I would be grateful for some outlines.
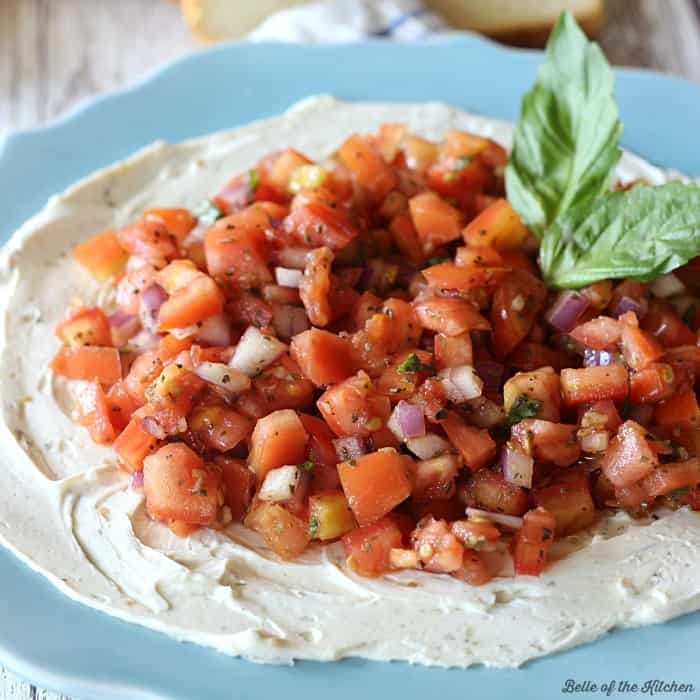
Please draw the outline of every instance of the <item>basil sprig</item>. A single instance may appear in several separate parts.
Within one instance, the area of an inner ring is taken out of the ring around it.
[[[637,185],[628,190],[607,191],[621,152],[618,145],[621,128],[613,93],[614,75],[598,46],[587,39],[570,13],[564,12],[560,18],[548,42],[545,63],[539,69],[536,84],[524,98],[520,118],[514,130],[513,152],[506,173],[507,196],[510,202],[540,241],[540,265],[544,280],[550,287],[577,288],[606,278],[630,278],[649,281],[680,266],[700,254],[700,186],[676,182],[660,186]]]

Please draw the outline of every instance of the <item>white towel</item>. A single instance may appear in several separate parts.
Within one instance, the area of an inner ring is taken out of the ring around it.
[[[450,31],[447,24],[438,16],[431,12],[418,0],[326,0],[287,9],[271,15],[261,25],[248,35],[249,40],[257,41],[272,40],[307,43],[344,42],[370,37],[378,37],[404,41],[418,39],[437,33]]]

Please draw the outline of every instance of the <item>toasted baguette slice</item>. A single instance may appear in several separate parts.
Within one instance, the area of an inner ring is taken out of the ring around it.
[[[603,23],[603,0],[425,0],[427,5],[445,16],[449,23],[454,27],[473,30],[506,42],[527,46],[538,46],[544,43],[560,12],[564,9],[570,9],[588,34],[595,34]],[[303,4],[310,0],[181,0],[182,11],[193,32],[202,40],[212,42],[240,37],[251,31],[270,14],[286,7]]]
[[[584,30],[590,35],[595,35],[600,29],[604,21],[604,11],[603,0],[425,0],[426,4],[444,16],[452,26],[475,31],[508,43],[524,46],[540,46],[544,44],[560,13],[566,9],[570,10]]]

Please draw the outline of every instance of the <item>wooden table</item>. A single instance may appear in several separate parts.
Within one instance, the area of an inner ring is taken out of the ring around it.
[[[0,0],[0,131],[37,126],[65,113],[86,97],[127,84],[175,57],[197,49],[198,45],[183,25],[176,3],[160,0]],[[700,0],[608,0],[609,21],[600,40],[610,60],[617,65],[643,66],[683,76],[700,83]],[[8,700],[68,700],[23,682],[0,667],[0,698]]]

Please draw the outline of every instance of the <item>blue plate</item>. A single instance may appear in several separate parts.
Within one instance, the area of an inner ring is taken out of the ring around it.
[[[528,664],[523,670],[444,670],[353,660],[333,664],[301,663],[293,668],[254,665],[190,644],[181,644],[146,629],[119,621],[64,598],[45,580],[2,549],[0,553],[0,661],[37,684],[87,700],[172,699],[222,700],[270,697],[306,698],[326,695],[334,700],[365,698],[417,698],[438,694],[443,700],[505,698],[546,700],[566,695],[567,680],[598,685],[575,696],[603,695],[601,686],[612,681],[642,684],[654,680],[691,684],[700,692],[700,673],[696,653],[700,613],[662,625],[616,632],[593,644]],[[489,116],[515,119],[522,94],[531,86],[541,53],[505,49],[475,37],[464,36],[411,45],[397,45],[376,41],[352,45],[308,48],[281,44],[231,44],[181,59],[133,88],[95,100],[49,128],[12,135],[0,147],[0,241],[5,241],[22,222],[43,207],[48,197],[93,171],[126,156],[156,139],[181,140],[276,114],[304,96],[325,92],[353,100],[443,100]],[[700,88],[687,82],[637,70],[619,70],[617,90],[625,130],[624,145],[658,164],[700,176],[700,152],[697,148],[697,126],[700,121]]]

